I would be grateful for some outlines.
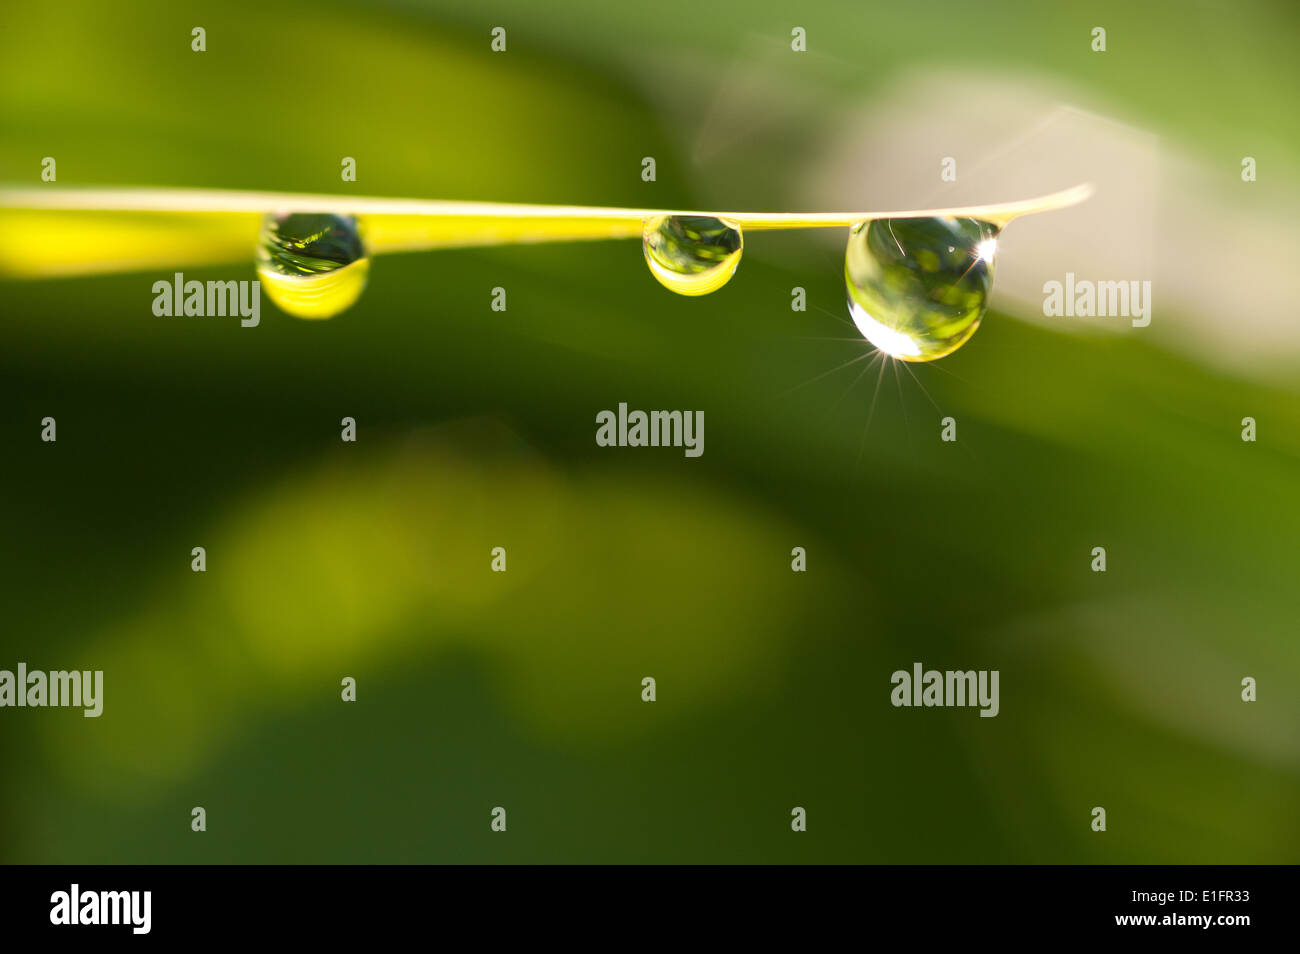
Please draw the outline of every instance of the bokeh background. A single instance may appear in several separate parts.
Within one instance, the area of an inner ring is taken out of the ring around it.
[[[152,315],[152,273],[0,283],[0,489],[4,502],[0,668],[105,669],[105,712],[0,710],[0,859],[9,862],[1287,862],[1300,861],[1300,652],[1296,645],[1300,330],[1293,287],[1300,129],[1294,121],[1296,12],[1285,4],[655,3],[237,3],[7,4],[0,16],[0,183],[38,186],[41,157],[56,156],[61,186],[180,186],[647,207],[800,211],[1004,201],[1094,181],[1089,205],[1012,225],[999,253],[995,306],[970,344],[935,366],[865,368],[844,307],[841,233],[753,234],[732,284],[700,300],[675,297],[652,280],[634,240],[450,251],[379,258],[361,302],[331,322],[299,322],[264,304],[261,327]],[[1041,318],[1041,283],[1069,271],[1084,279],[1153,280],[1153,324]],[[618,405],[705,411],[705,455],[597,448],[594,416]],[[934,669],[1000,669],[1002,713],[890,707],[890,673],[918,661]],[[255,277],[248,266],[184,270],[197,279]],[[939,441],[940,417],[957,418],[959,443]],[[340,157],[357,158],[358,183],[339,182]],[[493,546],[508,549],[508,573],[488,572]],[[356,445],[338,440],[343,415],[359,421]],[[58,418],[58,443],[39,442],[44,416]],[[507,28],[508,52],[490,52],[491,27]],[[790,832],[791,807],[807,808],[808,832]],[[358,679],[358,702],[339,701],[344,675]],[[658,702],[639,701],[644,675],[658,679]],[[793,546],[807,548],[808,573],[790,572]],[[1259,181],[1241,182],[1241,157],[1257,158]],[[489,310],[492,287],[508,289],[508,312]],[[190,52],[191,27],[207,29],[207,53]],[[496,805],[509,811],[506,835],[488,829]],[[807,288],[808,312],[791,312],[791,287]],[[1258,702],[1240,701],[1242,677],[1258,679]],[[191,573],[190,548],[203,545],[209,570]],[[207,808],[208,832],[190,832],[194,805]],[[1096,545],[1108,548],[1108,572],[1089,571]],[[944,156],[958,159],[958,182],[939,180]],[[657,157],[657,182],[641,181],[641,157]],[[1108,831],[1090,831],[1092,807],[1108,809]],[[1107,53],[1090,50],[1092,27],[1107,28]],[[808,52],[790,51],[792,27],[807,30]],[[1244,416],[1258,420],[1258,442],[1239,439]]]

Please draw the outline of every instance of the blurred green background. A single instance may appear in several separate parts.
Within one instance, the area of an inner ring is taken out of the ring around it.
[[[329,322],[299,322],[264,304],[261,327],[152,315],[152,273],[0,284],[0,437],[5,524],[0,668],[105,669],[105,715],[53,709],[0,710],[0,859],[9,862],[1296,862],[1300,857],[1300,655],[1296,645],[1300,362],[1258,376],[1142,334],[1095,336],[991,311],[970,345],[934,366],[825,373],[865,353],[846,321],[841,254],[808,233],[749,236],[738,276],[714,296],[679,299],[653,282],[634,241],[575,243],[381,257],[356,307]],[[42,156],[58,157],[58,186],[156,185],[603,205],[796,211],[820,135],[914,69],[1011,70],[1084,90],[1234,179],[1248,139],[1275,181],[1297,169],[1295,14],[1284,6],[1090,4],[1087,13],[1043,4],[614,4],[570,1],[547,4],[160,3],[8,5],[0,16],[0,183],[37,186]],[[709,159],[726,175],[699,175],[696,146],[726,72],[757,43],[783,53],[795,24],[808,29],[809,54],[765,58],[769,81],[819,91],[797,123],[738,138]],[[930,668],[1001,670],[1001,713],[891,707],[889,674],[918,660]],[[595,412],[618,406],[704,410],[705,455],[596,447]],[[1110,30],[1104,68],[1087,48],[1094,22]],[[249,267],[184,271],[191,278],[254,278]],[[357,158],[358,183],[339,182],[340,157]],[[958,419],[958,444],[938,440],[943,415]],[[508,573],[489,572],[492,547],[508,549]],[[358,420],[357,444],[338,440],[342,416]],[[1277,282],[1277,276],[1232,272],[1223,283]],[[58,443],[39,442],[44,416],[58,418]],[[208,572],[190,572],[191,547],[207,548]],[[791,807],[807,808],[808,832],[790,832]],[[507,28],[508,52],[491,53],[489,30]],[[808,573],[790,572],[793,546],[807,548]],[[791,312],[791,287],[807,288],[809,311]],[[340,702],[339,681],[358,679],[358,702]],[[1096,545],[1108,548],[1108,573],[1088,569]],[[508,833],[488,830],[496,805],[508,809]],[[508,312],[489,310],[492,287],[508,289]],[[207,53],[190,52],[191,27],[207,29]],[[1258,679],[1259,701],[1240,701],[1242,677]],[[1092,807],[1107,808],[1108,832],[1090,831]],[[194,805],[208,811],[207,833],[189,831]],[[658,679],[658,702],[640,702],[645,675]],[[641,181],[641,157],[657,157],[657,182]],[[1246,415],[1259,421],[1259,442],[1240,441]]]

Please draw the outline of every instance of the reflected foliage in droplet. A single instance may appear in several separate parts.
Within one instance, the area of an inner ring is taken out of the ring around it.
[[[368,275],[369,262],[356,217],[327,213],[284,213],[265,215],[258,243],[257,270],[269,297],[284,311],[303,318],[328,318],[340,313],[355,303],[364,289]]]
[[[739,226],[713,216],[657,216],[646,221],[643,236],[644,255],[651,272],[662,285],[679,294],[695,296],[713,292],[727,283],[735,272],[743,251],[743,239]]]
[[[975,332],[986,310],[993,279],[993,265],[998,228],[973,218],[925,217],[904,219],[877,219],[857,224],[851,231],[846,253],[845,272],[850,313],[859,331],[877,348],[903,361],[924,362],[946,356],[961,347]]]

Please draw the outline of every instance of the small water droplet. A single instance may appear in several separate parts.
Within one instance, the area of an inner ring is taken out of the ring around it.
[[[280,213],[266,215],[263,220],[256,256],[258,274],[270,298],[285,312],[302,318],[329,318],[343,311],[355,303],[366,285],[369,262],[355,217],[328,213]]]
[[[735,272],[743,252],[743,238],[739,226],[718,218],[702,216],[656,216],[644,222],[643,245],[646,260],[652,273],[661,284],[678,294],[694,296],[711,293],[726,284]]]
[[[917,218],[868,220],[852,227],[846,253],[845,272],[850,316],[865,338],[882,351],[901,360],[925,363],[956,351],[975,333],[985,312],[993,278],[993,262],[999,230],[994,225],[973,218],[923,217]]]

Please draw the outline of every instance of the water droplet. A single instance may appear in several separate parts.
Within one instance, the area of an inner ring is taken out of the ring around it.
[[[845,272],[851,318],[864,337],[882,351],[903,361],[924,362],[941,358],[960,348],[976,331],[985,312],[991,287],[998,229],[990,224],[973,218],[923,217],[899,219],[877,219],[859,223],[851,231],[846,254]]]
[[[735,272],[743,252],[743,239],[739,226],[718,218],[702,216],[659,216],[646,220],[643,233],[643,247],[646,260],[652,273],[661,284],[678,294],[694,296],[711,293],[726,284]]]
[[[343,311],[355,303],[366,285],[369,263],[355,217],[328,213],[281,213],[266,215],[263,220],[256,257],[258,274],[270,298],[285,312],[302,318],[329,318]]]

